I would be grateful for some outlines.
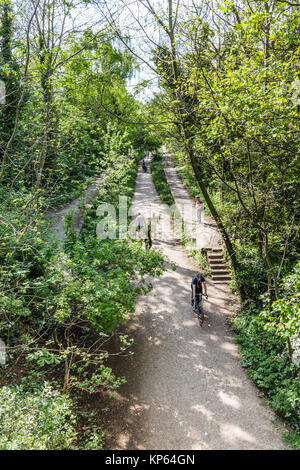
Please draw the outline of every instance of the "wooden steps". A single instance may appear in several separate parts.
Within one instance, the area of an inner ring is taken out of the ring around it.
[[[222,249],[208,249],[207,252],[208,263],[211,270],[212,276],[212,280],[216,283],[228,283],[231,279],[230,274],[230,270],[224,261]]]

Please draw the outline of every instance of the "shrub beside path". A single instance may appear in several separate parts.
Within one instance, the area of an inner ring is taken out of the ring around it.
[[[110,412],[106,425],[106,449],[206,450],[247,449],[286,449],[281,439],[282,425],[274,426],[275,415],[258,396],[258,390],[252,383],[239,363],[240,358],[230,330],[226,323],[226,318],[234,313],[237,306],[236,300],[229,292],[227,286],[208,281],[208,300],[204,304],[209,317],[202,329],[190,310],[190,284],[192,276],[198,269],[194,261],[188,257],[185,250],[171,234],[154,238],[154,249],[159,249],[168,261],[166,270],[162,276],[152,280],[153,290],[145,297],[141,297],[136,303],[136,314],[126,327],[126,332],[134,337],[134,357],[116,357],[112,365],[117,374],[126,375],[127,381],[116,393],[115,399],[107,402]],[[167,209],[160,201],[149,173],[144,173],[139,169],[131,211],[132,215],[139,211],[145,215],[151,211],[163,216]],[[106,406],[102,399],[96,406]],[[172,263],[176,263],[178,269],[172,270]]]

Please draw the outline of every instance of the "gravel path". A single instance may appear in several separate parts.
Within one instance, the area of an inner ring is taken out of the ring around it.
[[[50,230],[53,235],[61,242],[65,238],[64,219],[68,212],[73,212],[73,229],[78,232],[80,231],[82,224],[82,213],[79,207],[81,202],[85,204],[89,203],[96,197],[100,187],[101,183],[101,179],[99,176],[95,181],[88,186],[84,193],[60,209],[52,211],[50,211],[45,214],[45,218],[50,222]]]
[[[264,406],[256,388],[249,380],[239,362],[239,356],[229,328],[225,322],[227,316],[232,314],[237,306],[235,298],[229,294],[227,286],[208,281],[208,301],[203,302],[209,318],[201,329],[190,309],[190,282],[193,274],[198,270],[193,260],[187,256],[183,248],[170,233],[169,237],[154,239],[154,248],[160,250],[169,261],[177,264],[178,268],[173,271],[170,262],[162,277],[153,280],[153,291],[145,297],[140,298],[136,305],[136,314],[126,329],[135,338],[134,357],[115,358],[114,371],[127,377],[127,384],[120,388],[112,405],[110,420],[107,426],[106,449],[206,450],[245,449],[286,449],[281,439],[281,428],[273,426],[274,415],[270,409]],[[144,214],[152,212],[163,216],[167,209],[159,200],[149,173],[144,174],[139,170],[131,213],[140,211]]]

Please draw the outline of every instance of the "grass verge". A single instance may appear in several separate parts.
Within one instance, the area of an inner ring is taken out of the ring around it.
[[[156,190],[161,200],[169,206],[175,205],[175,202],[168,184],[165,173],[162,160],[162,156],[160,152],[152,154],[150,166],[152,177],[154,184]]]

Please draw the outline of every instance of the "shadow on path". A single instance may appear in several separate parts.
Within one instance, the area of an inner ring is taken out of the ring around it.
[[[208,317],[204,327],[200,327],[190,308],[190,284],[192,276],[198,269],[194,261],[187,257],[183,246],[174,245],[171,233],[169,240],[154,243],[154,249],[159,249],[169,261],[177,264],[178,268],[174,271],[168,266],[162,277],[152,279],[153,289],[146,297],[139,298],[136,304],[136,315],[123,329],[134,338],[133,357],[115,357],[111,364],[115,373],[126,376],[128,382],[117,391],[113,400],[106,394],[94,404],[101,408],[108,406],[112,409],[105,423],[107,435],[106,449],[168,449],[192,450],[201,449],[284,449],[279,430],[273,426],[274,413],[263,405],[257,394],[257,390],[248,378],[239,363],[239,355],[230,330],[225,321],[226,317],[234,313],[238,302],[229,294],[227,285],[208,283],[208,301],[203,303]],[[132,214],[141,211],[144,215],[150,205],[163,212],[164,208],[157,195],[150,174],[139,171],[133,203]]]

